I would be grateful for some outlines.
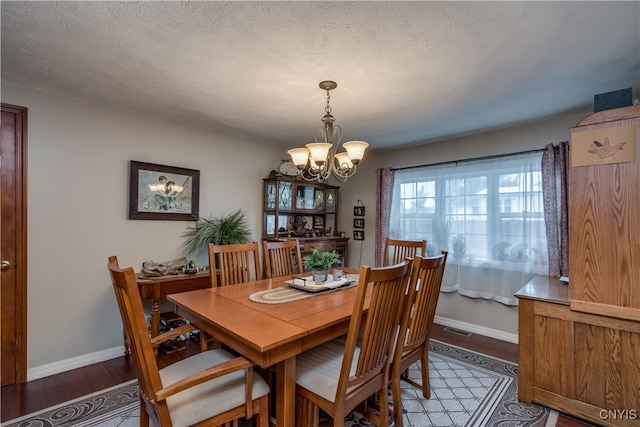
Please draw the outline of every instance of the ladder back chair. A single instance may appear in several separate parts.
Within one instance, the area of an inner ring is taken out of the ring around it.
[[[409,240],[392,239],[387,237],[385,241],[384,252],[383,265],[393,265],[408,259],[413,259],[416,255],[425,256],[426,252],[426,240],[417,241]]]
[[[108,267],[121,316],[128,337],[137,375],[140,392],[140,426],[148,426],[150,421],[153,425],[171,427],[175,426],[212,425],[238,426],[238,419],[255,417],[256,427],[268,427],[268,401],[269,387],[260,376],[253,373],[253,363],[242,357],[237,357],[225,350],[217,349],[200,353],[174,363],[162,369],[158,368],[153,348],[163,342],[195,329],[192,325],[184,325],[153,338],[148,333],[145,315],[133,268],[120,269],[115,255],[108,258]]]
[[[303,267],[298,238],[294,240],[280,241],[273,241],[263,240],[263,252],[265,268],[265,278],[285,276],[290,276],[295,274],[299,274],[303,272]]]
[[[258,280],[262,280],[259,255],[259,244],[257,242],[242,244],[217,245],[210,243],[208,247],[210,268],[211,272],[212,287],[224,286]],[[219,281],[215,273],[219,268]]]
[[[428,351],[429,339],[434,318],[447,257],[447,251],[442,251],[440,255],[433,257],[424,257],[416,256],[413,261],[411,278],[404,303],[398,338],[391,366],[391,384],[393,400],[393,410],[396,427],[402,427],[402,412],[400,394],[400,381],[403,380],[422,390],[424,398],[430,398]],[[407,372],[409,367],[417,360],[421,361],[422,384],[419,384],[408,377]]]
[[[211,286],[214,287],[224,286],[253,281],[262,279],[259,255],[259,245],[256,241],[249,243],[218,245],[211,243],[208,246],[208,254],[210,269]],[[200,333],[200,341],[202,352],[208,348],[208,334],[201,330]],[[213,345],[218,347],[222,344],[216,341]]]
[[[343,426],[345,416],[355,408],[363,406],[368,398],[376,393],[380,394],[380,414],[376,415],[366,409],[362,412],[378,425],[387,427],[389,420],[387,391],[389,384],[390,364],[411,268],[410,260],[392,266],[375,268],[361,266],[353,310],[347,335],[311,349],[297,356],[296,363],[296,426],[301,427],[318,427],[319,408],[333,418],[333,427]],[[363,321],[364,303],[369,294],[371,303]],[[359,332],[362,326],[363,331],[359,345]]]

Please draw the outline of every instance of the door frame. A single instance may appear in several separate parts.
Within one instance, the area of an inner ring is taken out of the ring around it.
[[[2,103],[1,108],[2,112],[14,113],[16,126],[15,133],[15,180],[16,202],[15,210],[16,232],[16,240],[15,244],[16,252],[16,286],[15,290],[16,304],[16,363],[15,370],[17,383],[27,382],[27,255],[27,113],[28,109],[24,107]]]

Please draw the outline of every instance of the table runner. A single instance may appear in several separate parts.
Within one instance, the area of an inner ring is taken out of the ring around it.
[[[358,282],[356,281],[341,287],[318,292],[308,292],[287,286],[255,292],[248,297],[252,302],[267,304],[278,304],[296,301],[308,298],[357,286]]]

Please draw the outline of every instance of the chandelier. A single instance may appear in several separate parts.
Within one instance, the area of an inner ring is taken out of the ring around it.
[[[357,166],[362,159],[365,151],[369,144],[363,141],[349,141],[342,144],[345,151],[337,152],[341,147],[342,128],[338,125],[334,125],[335,118],[331,115],[330,98],[330,91],[337,87],[337,83],[333,81],[321,81],[319,87],[327,92],[327,98],[324,117],[322,119],[323,125],[318,127],[315,132],[315,142],[306,144],[305,148],[295,148],[287,151],[293,162],[297,167],[301,178],[308,181],[315,181],[324,182],[332,175],[340,181],[345,181],[356,173]]]

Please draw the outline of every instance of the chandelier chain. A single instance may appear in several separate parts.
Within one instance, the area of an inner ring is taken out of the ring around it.
[[[326,103],[325,112],[328,114],[330,114],[332,110],[330,106],[330,90],[327,90],[327,99]]]

